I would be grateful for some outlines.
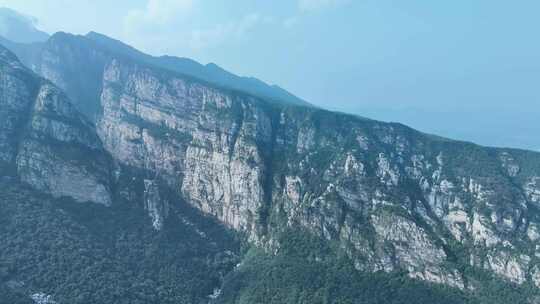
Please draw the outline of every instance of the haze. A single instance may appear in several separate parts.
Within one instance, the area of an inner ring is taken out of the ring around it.
[[[315,0],[283,1],[265,1],[141,0],[131,1],[0,0],[0,4],[36,18],[39,29],[49,33],[63,31],[82,34],[92,31],[104,33],[154,55],[166,54],[192,58],[203,63],[214,62],[236,74],[253,76],[281,86],[315,105],[377,119],[402,122],[423,131],[458,139],[473,141],[480,144],[540,150],[537,134],[540,130],[537,118],[540,113],[540,43],[538,36],[540,2],[527,0],[516,2],[491,0],[463,1]]]

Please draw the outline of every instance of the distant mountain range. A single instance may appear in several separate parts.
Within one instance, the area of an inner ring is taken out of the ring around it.
[[[228,88],[245,92],[258,96],[271,101],[280,102],[284,102],[299,105],[310,105],[305,101],[297,97],[276,85],[269,85],[256,78],[238,76],[225,70],[213,63],[203,65],[191,59],[168,56],[154,57],[143,53],[119,41],[98,33],[90,32],[85,37],[93,41],[98,45],[116,54],[125,56],[138,61],[143,62],[187,75],[215,84]]]
[[[64,33],[58,33],[49,41],[50,36],[34,27],[33,20],[7,8],[0,8],[0,43],[16,53],[25,65],[35,68],[39,66],[39,54],[50,44],[59,39],[70,39],[72,43],[76,43],[93,48],[97,51],[107,52],[116,56],[120,56],[172,71],[199,79],[221,87],[244,92],[275,102],[309,106],[310,104],[276,85],[269,85],[258,79],[251,77],[241,77],[227,71],[212,63],[203,65],[191,59],[168,56],[155,57],[141,52],[122,42],[92,31],[84,36],[68,35]]]

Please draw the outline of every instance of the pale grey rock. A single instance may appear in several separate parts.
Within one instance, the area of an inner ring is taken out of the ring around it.
[[[49,295],[39,292],[41,293],[35,293],[31,295],[30,296],[30,297],[33,301],[36,304],[56,304],[59,302],[54,301],[51,295]]]
[[[539,206],[540,206],[540,177],[536,176],[534,176],[529,178],[524,187],[525,192],[529,200],[533,203]]]
[[[378,169],[377,174],[381,180],[382,183],[387,185],[390,186],[397,186],[397,185],[399,181],[399,174],[395,168],[393,168],[390,162],[387,158],[384,153],[380,153],[378,157]]]
[[[513,157],[508,153],[506,152],[502,152],[499,157],[502,163],[502,167],[507,170],[508,175],[512,177],[516,177],[520,170],[520,167]]]
[[[79,202],[91,202],[106,205],[111,205],[111,199],[109,191],[105,184],[98,179],[93,173],[86,170],[75,162],[71,162],[57,156],[57,152],[48,147],[45,147],[34,141],[27,141],[22,144],[21,151],[17,157],[17,162],[18,172],[22,180],[38,189],[51,194],[56,197],[60,197],[64,196],[71,197]]]
[[[489,221],[491,221],[484,216],[478,213],[473,213],[473,221],[471,229],[472,236],[476,244],[482,244],[489,247],[499,244],[501,240],[494,231],[490,227]]]
[[[382,244],[387,243],[392,244],[392,257],[397,265],[407,269],[410,277],[424,279],[432,282],[441,283],[463,288],[464,284],[457,271],[448,272],[439,266],[446,260],[446,254],[426,233],[412,221],[398,216],[382,214],[383,215],[375,215],[371,218],[377,237]]]
[[[159,231],[163,228],[164,222],[168,215],[169,211],[169,206],[168,201],[161,197],[160,192],[159,184],[152,180],[144,179],[144,197],[145,207],[152,222],[154,229]]]
[[[41,79],[21,65],[16,58],[0,47],[0,95],[0,148],[0,161],[7,161],[13,166],[21,180],[56,197],[71,197],[80,202],[92,202],[107,205],[111,205],[111,195],[109,191],[108,170],[108,161],[106,152],[102,150],[100,141],[93,130],[93,126],[78,113],[63,93],[49,82]]]
[[[532,280],[534,285],[539,288],[540,288],[540,267],[539,265],[535,265],[532,270],[531,273]]]
[[[100,142],[89,126],[72,107],[64,96],[54,87],[46,83],[39,89],[32,111],[31,121],[26,135],[19,144],[19,150],[16,161],[17,169],[21,179],[40,190],[50,193],[55,197],[69,196],[80,202],[92,202],[106,205],[110,205],[112,201],[108,186],[107,168],[99,168],[106,165]],[[86,159],[89,157],[96,157],[97,159]],[[102,157],[101,163],[95,164]]]
[[[532,242],[536,241],[540,239],[540,231],[538,225],[539,224],[534,223],[530,223],[527,230],[527,235]]]
[[[159,230],[173,201],[165,201],[162,193],[169,190],[186,202],[246,235],[248,239],[272,252],[279,252],[280,246],[277,236],[288,228],[304,229],[337,245],[354,261],[356,268],[369,271],[406,269],[411,277],[473,290],[445,251],[464,250],[464,263],[488,270],[510,281],[521,284],[535,279],[533,252],[507,253],[517,250],[522,240],[533,249],[538,238],[538,221],[527,212],[531,205],[540,203],[540,169],[525,164],[517,152],[488,149],[429,136],[396,124],[379,123],[347,115],[306,108],[270,105],[245,94],[219,89],[192,79],[122,59],[106,58],[99,54],[91,54],[92,59],[103,64],[99,73],[99,89],[94,101],[97,106],[95,121],[99,141],[82,136],[79,129],[67,130],[61,121],[36,119],[32,125],[60,141],[74,141],[84,146],[99,150],[98,141],[119,165],[134,168],[145,174],[144,205],[155,228]],[[33,151],[21,159],[24,168],[36,168],[36,173],[26,173],[27,179],[46,190],[56,188],[41,181],[40,175],[54,176],[45,162],[47,157]],[[70,80],[58,68],[64,60],[50,48],[44,74],[59,86],[71,90]],[[102,184],[105,190],[99,196],[105,197],[108,185],[100,175],[82,169],[76,179],[87,180],[81,188]],[[67,162],[57,166],[64,171],[74,176]],[[13,97],[14,89],[6,85],[5,94]],[[13,122],[0,127],[12,131]],[[9,103],[16,109],[16,100]]]
[[[511,281],[516,283],[521,284],[525,282],[527,278],[527,273],[529,265],[531,259],[527,255],[514,253],[505,251],[499,251],[488,254],[487,258],[488,260],[486,267],[487,267],[494,272],[509,279]]]

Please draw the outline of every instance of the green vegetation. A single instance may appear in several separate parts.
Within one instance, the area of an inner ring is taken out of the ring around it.
[[[22,294],[27,295],[37,292],[49,294],[60,303],[207,303],[207,297],[220,283],[221,279],[237,262],[238,244],[227,231],[211,220],[197,215],[186,206],[181,206],[181,213],[187,223],[177,219],[170,229],[157,232],[152,229],[147,216],[139,206],[122,205],[109,209],[101,206],[78,204],[68,200],[53,201],[45,196],[39,196],[30,190],[17,185],[3,183],[0,195],[0,266],[0,291],[8,289],[9,293],[2,292],[2,302]],[[7,282],[25,283],[19,290],[8,287]],[[206,232],[202,236],[197,229]]]
[[[336,253],[335,249],[329,247],[325,241],[302,233],[294,233],[287,231],[282,238],[283,245],[276,256],[271,256],[257,249],[251,249],[239,267],[225,278],[222,294],[215,302],[216,304],[293,303],[323,303],[408,304],[437,303],[442,304],[475,303],[472,298],[461,291],[408,278],[405,273],[359,273],[347,258]]]
[[[157,233],[150,226],[150,222],[140,206],[122,204],[109,208],[94,205],[78,204],[66,199],[54,200],[8,180],[1,183],[2,190],[0,201],[0,303],[29,303],[28,295],[38,292],[49,294],[60,303],[207,303],[216,288],[222,287],[221,295],[212,301],[216,304],[273,303],[341,303],[392,304],[411,303],[470,304],[526,303],[535,293],[534,287],[525,285],[521,287],[506,283],[484,272],[475,272],[467,275],[482,283],[480,288],[471,293],[452,288],[411,279],[404,272],[386,273],[360,273],[335,244],[298,229],[284,231],[278,238],[281,245],[275,256],[245,244],[246,252],[239,267],[233,268],[240,260],[240,242],[221,226],[181,202],[165,229]],[[178,220],[180,216],[187,221]]]
[[[271,257],[257,254],[245,262],[241,268],[226,278],[222,297],[216,303],[340,303],[382,303],[386,304],[395,303],[469,303],[468,298],[461,292],[440,286],[431,285],[409,279],[405,275],[380,273],[372,274],[362,274],[354,270],[351,265],[338,261],[334,263],[322,263],[284,256]]]
[[[487,304],[528,303],[536,294],[534,287],[513,285],[496,278],[488,273],[480,270],[469,275],[481,282],[481,287],[473,291],[464,291],[442,285],[432,284],[409,278],[405,272],[383,273],[364,273],[357,271],[351,261],[326,241],[302,232],[290,230],[284,232],[280,240],[282,245],[275,256],[253,248],[246,254],[241,265],[225,277],[222,293],[212,304],[297,303],[322,303],[395,304]]]
[[[143,129],[147,130],[152,136],[159,139],[170,138],[182,143],[186,143],[192,141],[192,135],[169,127],[162,122],[158,124],[147,121],[135,115],[123,111],[124,118],[126,121],[137,126],[142,130]]]

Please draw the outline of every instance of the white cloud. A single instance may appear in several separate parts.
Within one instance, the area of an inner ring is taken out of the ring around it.
[[[196,0],[148,0],[144,8],[130,10],[123,20],[123,40],[138,46],[145,51],[155,54],[160,54],[174,52],[180,52],[184,55],[194,54],[201,50],[213,48],[230,42],[244,39],[259,26],[276,22],[273,18],[255,13],[248,13],[236,18],[219,22],[206,22],[211,20],[199,19],[197,15],[201,13],[198,6],[195,10],[194,5],[203,5]]]
[[[330,8],[334,8],[348,4],[352,1],[350,0],[297,0],[297,3],[299,11],[294,15],[288,18],[282,19],[282,26],[286,29],[291,29],[295,27],[301,23],[309,14],[317,11],[321,11]]]
[[[262,17],[257,14],[253,13],[244,16],[244,17],[237,21],[232,21],[224,24],[220,24],[208,29],[196,29],[191,32],[189,45],[194,49],[199,49],[216,46],[230,39],[239,39],[243,38],[254,28],[259,24],[272,22],[272,19],[267,17]]]
[[[331,7],[347,4],[351,0],[299,0],[298,3],[299,9],[304,12],[315,11]]]
[[[165,53],[177,48],[186,47],[183,45],[179,45],[179,41],[187,41],[189,37],[185,26],[192,17],[194,5],[196,0],[147,0],[146,5],[142,8],[136,8],[129,10],[127,14],[123,17],[122,39],[131,44],[136,45],[145,51],[153,53]]]
[[[179,18],[184,18],[190,14],[193,8],[193,0],[148,0],[148,1],[144,9],[131,9],[124,18],[124,27],[126,31],[131,31],[150,26],[150,27],[163,26],[167,25]]]

